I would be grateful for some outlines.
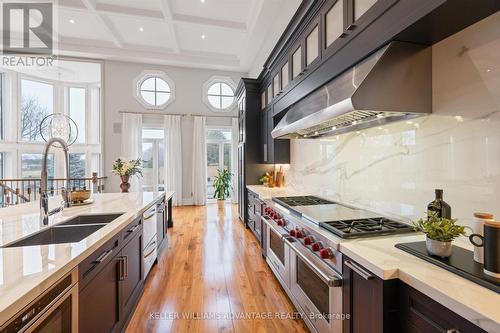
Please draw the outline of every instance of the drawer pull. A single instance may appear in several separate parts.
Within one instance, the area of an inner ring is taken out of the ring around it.
[[[127,230],[128,233],[132,233],[136,230],[137,230],[138,227],[139,229],[139,225],[140,224],[136,225],[130,229]]]
[[[128,277],[128,256],[123,256],[124,260],[124,276],[125,278]]]
[[[445,332],[448,333],[459,333],[461,332],[457,329],[449,329]]]
[[[101,254],[94,262],[95,264],[99,264],[105,261],[105,260],[108,256],[112,254],[113,250],[114,249],[111,249]]]
[[[156,250],[155,246],[154,248],[153,246],[153,250],[152,250],[148,253],[144,255],[144,257],[145,259],[149,257],[154,254],[154,253]],[[151,243],[151,245],[156,245],[156,242],[152,242],[154,243]]]
[[[144,221],[151,219],[155,214],[155,212],[152,213],[152,214],[144,218]]]
[[[366,280],[369,280],[374,278],[374,276],[370,273],[365,270],[358,265],[349,260],[347,260],[344,262],[347,267],[348,267],[358,274]]]

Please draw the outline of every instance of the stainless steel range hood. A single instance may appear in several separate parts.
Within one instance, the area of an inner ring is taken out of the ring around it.
[[[330,82],[295,104],[290,108],[272,132],[272,138],[313,138],[334,135],[425,115],[431,113],[432,107],[432,82],[431,73],[432,69],[431,48],[426,46],[403,42],[392,42],[358,64],[341,74]]]

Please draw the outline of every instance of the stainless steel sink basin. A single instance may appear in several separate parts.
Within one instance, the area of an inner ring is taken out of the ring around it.
[[[111,222],[122,215],[124,213],[118,213],[116,214],[112,214],[90,215],[83,215],[77,216],[69,220],[62,223],[58,224],[58,226],[66,226],[83,225],[106,224]]]
[[[2,246],[3,248],[15,247],[56,244],[78,242],[87,237],[122,215],[122,213],[118,214],[92,215],[85,215],[77,216],[60,224],[50,227],[21,240]]]

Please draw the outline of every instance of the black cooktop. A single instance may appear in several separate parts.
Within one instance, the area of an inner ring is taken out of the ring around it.
[[[319,205],[334,204],[334,202],[323,199],[318,197],[312,196],[292,196],[290,197],[277,197],[273,198],[273,202],[274,201],[285,206],[291,207],[298,206],[308,206]]]
[[[342,238],[347,238],[364,237],[389,234],[413,232],[413,228],[412,226],[385,218],[381,217],[379,218],[371,218],[351,220],[324,222],[319,223],[320,226]]]

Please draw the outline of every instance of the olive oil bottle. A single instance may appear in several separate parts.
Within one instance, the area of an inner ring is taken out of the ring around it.
[[[427,211],[428,209],[428,216],[430,216],[430,212],[436,212],[438,217],[450,219],[451,217],[451,209],[450,205],[446,203],[443,199],[443,190],[441,189],[436,189],[435,192],[435,200],[428,204]]]

